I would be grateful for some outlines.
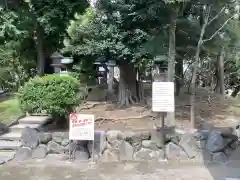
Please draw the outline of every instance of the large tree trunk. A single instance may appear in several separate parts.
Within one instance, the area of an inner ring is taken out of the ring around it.
[[[180,58],[176,58],[176,64],[175,68],[176,76],[176,81],[175,79],[176,83],[176,96],[179,96],[181,88],[183,84],[183,58],[179,57]]]
[[[168,81],[173,82],[174,82],[175,70],[175,64],[176,48],[176,39],[175,35],[176,27],[176,23],[177,13],[173,11],[173,13],[171,17],[171,20],[169,28],[169,44],[168,61]]]
[[[176,39],[175,34],[176,30],[177,10],[178,9],[174,9],[172,12],[169,29],[169,45],[168,62],[168,81],[170,82],[174,82],[175,70],[175,65],[176,47]],[[175,113],[169,112],[167,114],[166,126],[171,127],[175,126]]]
[[[136,71],[133,65],[131,64],[127,64],[129,65],[121,65],[120,68],[120,76],[119,85],[118,100],[120,107],[127,106],[129,106],[135,102],[136,102],[139,100],[137,90]]]
[[[43,46],[43,33],[40,27],[40,26],[37,25],[36,27],[35,34],[35,40],[37,55],[37,74],[40,76],[44,75],[45,64],[45,60]]]

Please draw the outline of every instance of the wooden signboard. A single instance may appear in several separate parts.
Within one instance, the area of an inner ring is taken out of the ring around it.
[[[174,90],[174,83],[172,82],[153,82],[152,89],[152,111],[155,112],[174,112],[175,110]]]

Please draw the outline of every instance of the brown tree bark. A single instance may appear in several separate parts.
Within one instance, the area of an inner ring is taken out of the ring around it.
[[[137,87],[136,74],[136,70],[132,64],[126,64],[124,65],[120,65],[120,74],[119,87],[118,98],[118,102],[120,107],[127,106],[129,106],[139,100],[138,95]]]
[[[175,64],[176,48],[176,36],[175,38],[176,24],[177,14],[174,10],[171,17],[171,20],[169,28],[169,44],[168,61],[168,81],[173,82],[174,82],[175,70]]]
[[[170,82],[174,82],[175,72],[175,65],[176,47],[176,35],[175,37],[176,27],[177,13],[178,9],[173,9],[171,15],[170,23],[169,28],[169,44],[168,61],[168,81]],[[167,114],[166,126],[171,127],[175,126],[175,113],[169,112]]]
[[[183,84],[183,59],[181,58],[176,58],[175,73],[176,71],[176,81],[175,79],[176,85],[176,96],[179,96],[181,88]]]
[[[196,127],[196,123],[195,114],[196,114],[195,109],[195,93],[197,73],[197,69],[199,62],[201,49],[203,44],[203,39],[209,19],[210,11],[211,8],[209,7],[205,7],[207,8],[205,18],[204,16],[204,21],[201,30],[200,35],[196,49],[195,60],[193,64],[193,70],[190,89],[191,90],[190,101],[191,106],[190,109],[190,115],[191,127],[194,128]]]

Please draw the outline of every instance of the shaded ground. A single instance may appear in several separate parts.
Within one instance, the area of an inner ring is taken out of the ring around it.
[[[153,129],[154,124],[158,123],[158,119],[155,114],[151,112],[150,107],[144,107],[137,105],[128,108],[122,109],[116,109],[115,105],[107,103],[103,104],[97,104],[97,102],[89,102],[89,104],[85,105],[85,109],[79,109],[78,112],[89,114],[95,114],[97,120],[96,123],[96,128],[101,129],[121,129],[119,130],[128,129]],[[205,124],[221,127],[232,126],[237,123],[240,119],[237,118],[240,116],[240,103],[229,98],[223,99],[220,95],[209,92],[203,89],[198,89],[196,97],[196,116],[198,127],[199,127]],[[187,92],[187,89],[183,89],[179,97],[176,97],[176,111],[175,115],[177,128],[184,129],[190,129],[190,124],[189,122],[190,118],[190,104],[189,102],[190,96]]]
[[[1,180],[66,180],[64,179],[73,180],[139,180],[158,180],[162,179],[171,180],[223,180],[227,178],[240,178],[240,173],[238,168],[219,166],[215,166],[213,165],[206,168],[206,167],[198,165],[165,165],[145,163],[109,163],[107,164],[103,164],[98,166],[94,166],[85,164],[72,165],[64,166],[56,166],[40,164],[8,164],[0,167],[0,172]]]

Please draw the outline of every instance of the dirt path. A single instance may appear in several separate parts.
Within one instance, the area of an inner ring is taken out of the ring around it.
[[[18,165],[11,164],[5,165],[0,167],[0,174],[1,180],[68,180],[130,180],[128,179],[135,180],[194,180],[223,180],[227,178],[240,178],[239,168],[218,166],[212,166],[207,167],[196,165],[160,165],[145,163],[110,163],[108,164],[104,164],[97,167],[84,164],[61,166],[56,166],[40,164],[36,164],[28,165],[24,164]]]

